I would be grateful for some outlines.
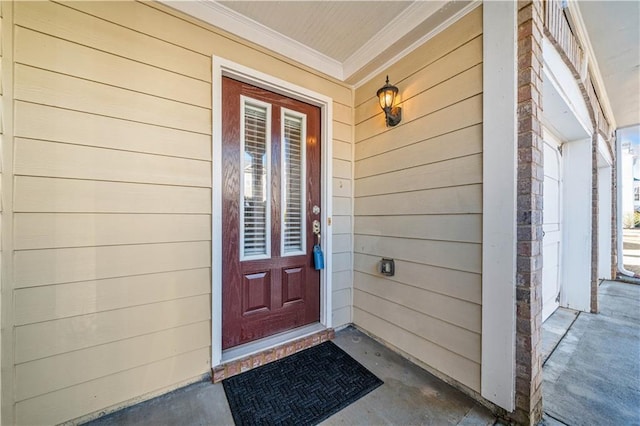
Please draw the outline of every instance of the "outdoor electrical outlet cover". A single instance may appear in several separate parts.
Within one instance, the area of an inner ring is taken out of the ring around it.
[[[380,271],[383,275],[388,276],[393,276],[395,272],[395,267],[394,260],[392,259],[387,258],[383,258],[380,263]]]

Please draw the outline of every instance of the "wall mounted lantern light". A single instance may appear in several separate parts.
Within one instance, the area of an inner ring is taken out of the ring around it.
[[[401,119],[401,107],[393,107],[398,92],[398,88],[389,84],[389,79],[387,75],[385,85],[376,92],[379,99],[380,106],[385,114],[387,127],[392,127],[400,123]]]

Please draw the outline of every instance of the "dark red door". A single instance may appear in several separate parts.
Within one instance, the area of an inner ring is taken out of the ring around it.
[[[317,237],[313,232],[314,221],[320,221],[320,108],[224,77],[222,87],[223,111],[222,133],[223,137],[223,268],[222,272],[223,282],[223,350],[281,332],[319,321],[320,273],[314,269],[312,249]]]

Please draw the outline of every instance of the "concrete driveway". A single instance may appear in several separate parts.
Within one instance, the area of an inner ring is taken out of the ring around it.
[[[640,285],[606,281],[600,287],[600,314],[579,313],[564,337],[551,353],[543,369],[543,406],[547,425],[640,425]],[[566,312],[558,311],[566,317]]]
[[[623,229],[623,262],[625,269],[636,274],[636,275],[640,277],[640,229]]]

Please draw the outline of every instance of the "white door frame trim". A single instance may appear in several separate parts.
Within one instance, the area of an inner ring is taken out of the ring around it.
[[[326,328],[332,327],[331,272],[332,235],[330,226],[332,207],[332,119],[333,115],[332,108],[333,102],[331,98],[303,87],[298,86],[278,78],[213,55],[212,60],[212,213],[211,277],[212,283],[211,307],[212,311],[211,324],[211,342],[212,346],[211,361],[212,367],[222,364],[222,193],[222,97],[221,90],[223,77],[229,77],[317,106],[321,109],[321,200],[322,204],[321,219],[322,248],[325,255],[325,269],[321,270],[320,309],[320,324]]]
[[[483,174],[483,230],[482,253],[482,305],[481,396],[510,412],[514,410],[515,400],[516,286],[516,235],[517,140],[517,2],[489,2],[483,3]]]

